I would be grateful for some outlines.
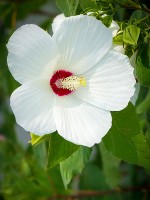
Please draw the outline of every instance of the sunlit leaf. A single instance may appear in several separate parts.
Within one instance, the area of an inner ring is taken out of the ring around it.
[[[31,139],[31,141],[28,141],[33,145],[37,145],[42,142],[48,139],[50,139],[51,134],[46,134],[42,136],[36,135],[32,133],[30,133]]]
[[[83,169],[87,161],[88,163],[91,152],[91,149],[86,147],[80,147],[79,149],[68,158],[62,162],[60,164],[60,168],[63,181],[66,188],[67,188],[67,186],[71,180],[73,176],[79,174]]]
[[[134,25],[131,25],[127,26],[123,32],[123,41],[128,44],[135,45],[136,45],[140,34],[140,28]]]

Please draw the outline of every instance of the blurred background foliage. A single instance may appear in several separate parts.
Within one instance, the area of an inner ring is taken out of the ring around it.
[[[33,200],[68,199],[99,200],[128,200],[126,199],[146,200],[150,199],[150,93],[150,10],[148,7],[148,0],[81,0],[0,0],[0,200]],[[9,105],[9,98],[11,94],[19,85],[13,78],[10,73],[7,66],[7,52],[6,45],[9,38],[14,31],[23,24],[32,23],[40,26],[51,33],[51,25],[53,18],[62,12],[67,16],[92,12],[92,15],[109,27],[113,19],[118,23],[120,29],[114,39],[114,43],[123,45],[125,49],[125,53],[130,57],[135,70],[135,75],[137,80],[136,91],[133,101],[135,108],[131,104],[124,110],[118,113],[114,112],[112,114],[114,122],[112,128],[104,138],[102,143],[91,148],[81,147],[72,144],[66,141],[57,134],[47,135],[41,138],[31,133],[31,143],[27,143],[30,139],[29,134],[24,132],[16,123]],[[128,133],[124,128],[129,128]],[[118,128],[114,127],[117,122]]]

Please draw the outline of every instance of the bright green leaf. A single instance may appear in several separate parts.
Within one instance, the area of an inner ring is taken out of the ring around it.
[[[134,25],[131,25],[127,26],[123,32],[123,41],[128,44],[135,45],[136,45],[140,34],[140,28]]]
[[[119,183],[121,176],[120,178],[119,168],[120,162],[121,160],[113,155],[110,151],[108,151],[102,141],[99,145],[101,153],[103,164],[103,172],[107,183],[110,187],[115,188]]]
[[[30,143],[33,145],[37,145],[42,142],[48,139],[50,139],[51,134],[46,134],[42,136],[39,136],[32,133],[30,133],[31,139]]]
[[[50,139],[49,145],[48,156],[48,169],[52,168],[59,163],[66,159],[73,153],[78,150],[79,146],[67,141],[58,134],[57,133],[53,133]]]
[[[123,33],[121,33],[117,34],[114,38],[113,36],[113,43],[118,44],[123,44]]]
[[[60,163],[60,168],[63,181],[66,188],[67,188],[67,186],[71,180],[73,176],[79,174],[83,169],[86,163],[87,162],[88,162],[91,152],[91,149],[86,147],[81,147],[67,159]]]
[[[60,0],[56,0],[56,3],[57,5],[67,18],[69,16],[73,16],[77,13],[76,12],[79,2],[79,0],[62,0],[64,1]]]
[[[148,169],[149,168],[150,170],[150,149],[147,144],[146,141],[145,136],[141,133],[141,129],[136,114],[134,106],[130,103],[127,108],[119,112],[112,112],[112,116],[113,120],[112,127],[108,133],[103,139],[103,142],[108,151],[111,151],[113,155],[117,157],[130,163],[142,166]]]

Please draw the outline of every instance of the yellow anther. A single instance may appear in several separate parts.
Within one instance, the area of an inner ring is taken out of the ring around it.
[[[69,76],[69,77],[62,79],[61,80],[61,88],[66,89],[73,91],[77,90],[79,87],[84,86],[85,88],[86,84],[86,79],[84,77],[80,76],[81,77],[73,76]]]

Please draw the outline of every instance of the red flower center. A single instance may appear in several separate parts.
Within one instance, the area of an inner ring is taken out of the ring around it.
[[[68,77],[73,75],[74,74],[70,72],[65,70],[60,70],[56,71],[53,75],[50,80],[50,85],[54,93],[58,95],[58,96],[62,96],[67,95],[73,92],[74,91],[68,90],[70,89],[65,89],[61,87],[61,80]]]

